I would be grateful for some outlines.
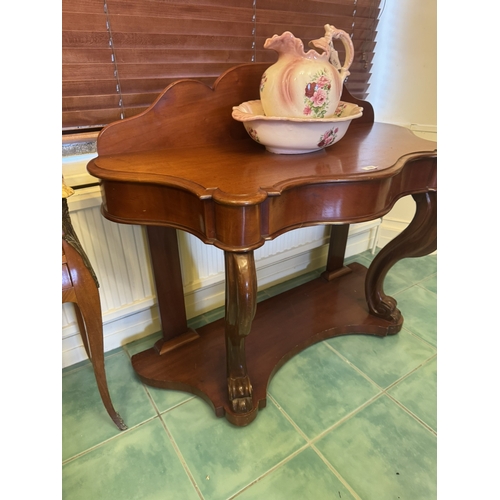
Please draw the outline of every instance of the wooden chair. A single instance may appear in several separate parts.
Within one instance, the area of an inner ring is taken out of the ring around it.
[[[63,197],[62,218],[62,303],[73,302],[78,325],[86,352],[92,363],[100,396],[107,411],[113,421],[120,430],[125,430],[127,427],[121,417],[115,410],[112,404],[107,385],[104,362],[103,335],[102,314],[98,289],[99,284],[93,270],[73,228],[69,214],[67,199]]]

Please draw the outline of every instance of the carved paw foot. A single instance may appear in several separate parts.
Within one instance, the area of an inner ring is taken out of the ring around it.
[[[393,298],[385,295],[379,299],[379,300],[374,306],[373,314],[386,320],[394,323],[398,323],[401,318],[401,313],[397,307],[397,301]]]
[[[228,378],[228,392],[229,398],[232,408],[235,413],[246,413],[252,410],[253,406],[252,397],[252,386],[247,375],[246,377]]]

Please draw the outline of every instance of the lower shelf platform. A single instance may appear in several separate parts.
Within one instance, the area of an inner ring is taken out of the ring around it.
[[[295,355],[314,343],[340,335],[351,334],[365,334],[381,336],[396,334],[401,330],[403,319],[394,324],[369,314],[364,292],[366,268],[357,262],[347,266],[353,271],[330,281],[318,278],[259,303],[250,334],[246,340],[246,355],[248,371],[253,388],[253,410],[245,414],[234,413],[229,403],[227,392],[224,325],[224,318],[197,329],[199,338],[160,355],[153,347],[133,356],[132,363],[134,369],[144,383],[154,387],[185,391],[199,396],[212,406],[217,417],[224,417],[237,426],[247,425],[256,418],[258,411],[266,406],[267,386],[278,369]]]

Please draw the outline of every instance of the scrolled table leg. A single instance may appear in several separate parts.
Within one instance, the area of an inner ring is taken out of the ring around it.
[[[256,272],[253,251],[241,253],[225,252],[226,284],[226,304],[225,329],[228,396],[232,410],[238,414],[247,413],[253,410],[252,385],[247,371],[245,349],[245,338],[250,332],[252,323],[256,310],[257,284]]]
[[[397,307],[397,303],[395,299],[386,295],[383,289],[383,282],[389,270],[400,260],[404,258],[425,256],[437,249],[437,192],[427,192],[412,195],[416,203],[416,212],[414,218],[406,229],[383,248],[373,261],[368,270],[365,283],[365,293],[370,313],[394,323],[401,321],[401,313]]]

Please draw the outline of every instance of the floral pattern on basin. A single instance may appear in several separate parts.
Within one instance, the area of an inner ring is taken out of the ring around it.
[[[249,136],[256,142],[265,146],[268,151],[278,154],[300,154],[312,152],[331,146],[343,138],[352,120],[362,116],[363,109],[355,104],[342,101],[335,110],[335,116],[328,118],[303,117],[299,118],[273,117],[265,116],[261,100],[253,100],[242,103],[238,106],[233,107],[232,115],[235,120],[242,122]]]
[[[323,148],[328,146],[334,143],[339,129],[337,127],[329,130],[322,135],[318,143],[318,147]]]
[[[249,128],[247,131],[251,138],[257,142],[260,143],[260,141],[256,130],[252,128]]]

